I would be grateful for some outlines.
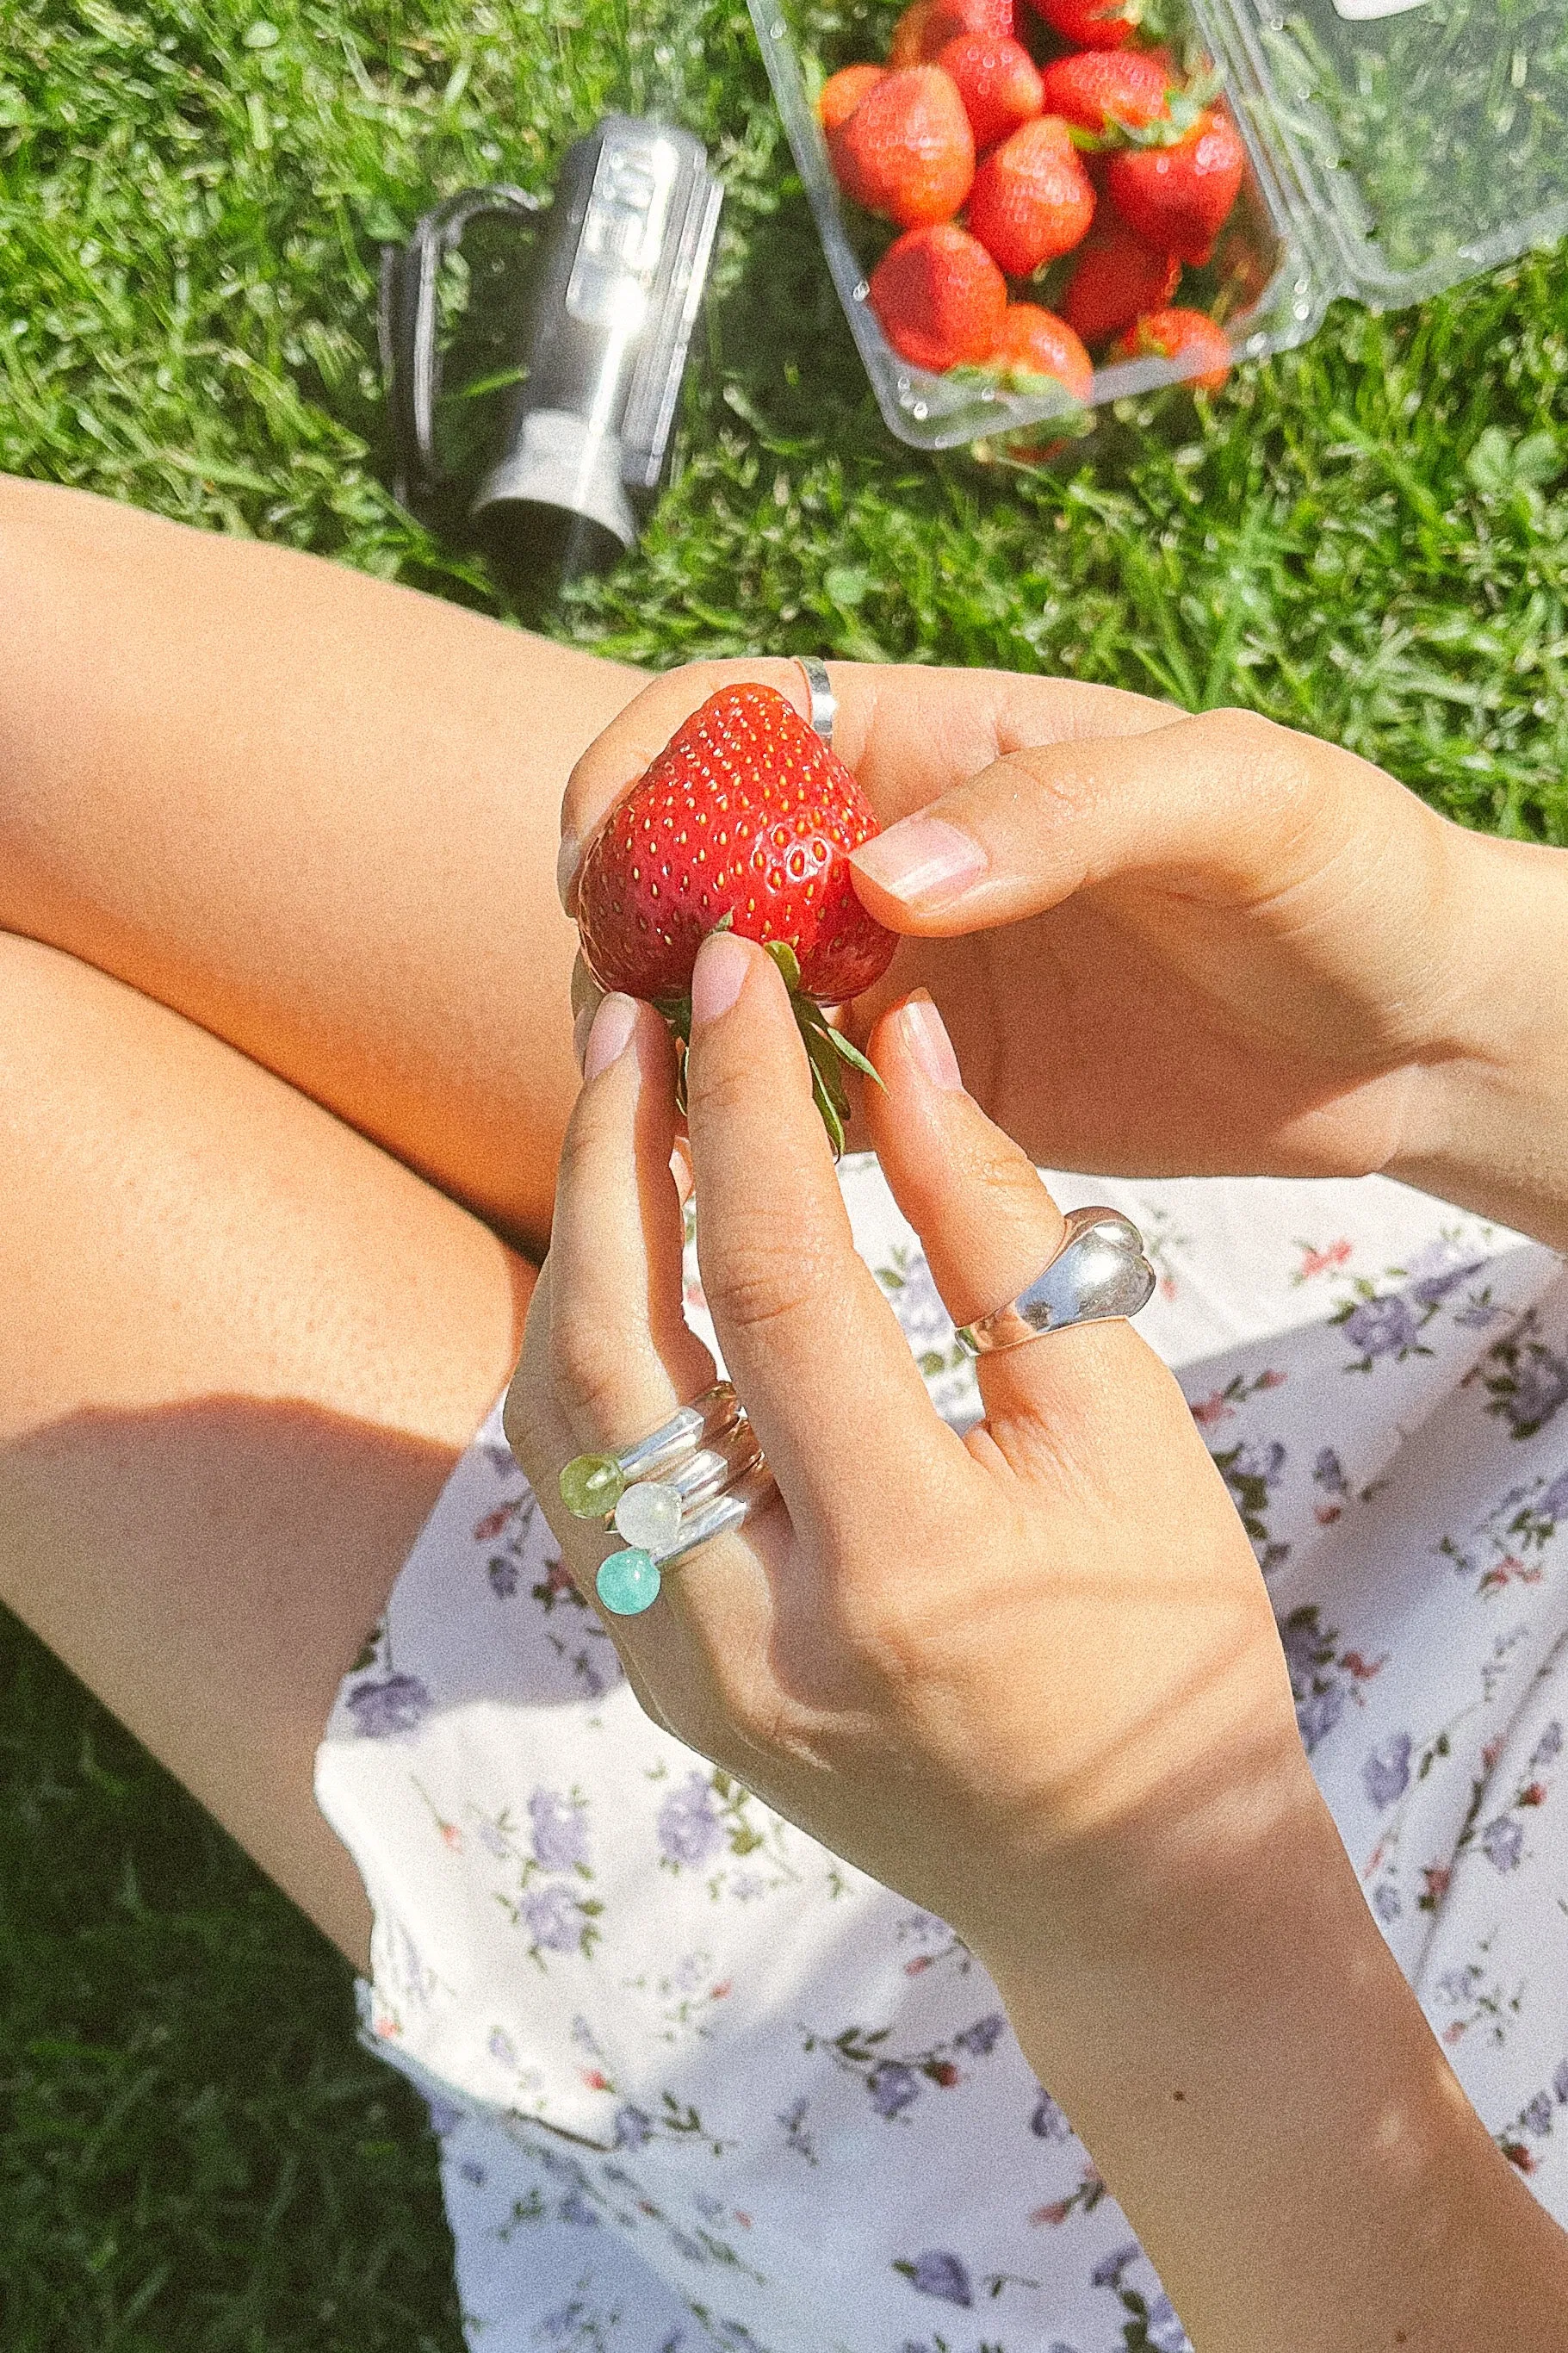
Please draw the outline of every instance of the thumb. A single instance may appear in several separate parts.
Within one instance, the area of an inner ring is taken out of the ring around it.
[[[1412,827],[1442,821],[1395,780],[1352,754],[1244,712],[1221,711],[1141,733],[1043,744],[1016,750],[862,845],[851,860],[858,894],[876,919],[895,932],[940,937],[984,930],[1041,913],[1089,884],[1141,876],[1214,903],[1247,906],[1288,892],[1322,871],[1355,841],[1368,861],[1408,858]]]

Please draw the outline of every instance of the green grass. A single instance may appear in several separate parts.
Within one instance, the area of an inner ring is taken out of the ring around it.
[[[376,250],[440,191],[499,174],[546,188],[565,143],[608,105],[670,110],[708,140],[730,195],[668,490],[635,558],[533,615],[550,631],[659,666],[700,652],[817,649],[858,657],[997,664],[1155,688],[1193,707],[1238,701],[1368,752],[1466,823],[1568,843],[1568,263],[1542,254],[1416,311],[1381,321],[1344,307],[1307,350],[1245,375],[1212,406],[1174,396],[1121,413],[1052,474],[916,457],[885,434],[829,290],[741,10],[700,0],[386,0],[9,1],[0,54],[0,465],[287,543],[501,610],[480,566],[445,553],[393,506],[374,358]],[[185,2347],[349,2353],[458,2343],[429,2146],[416,2102],[352,2043],[344,1968],[20,1630],[5,1627],[0,1863],[0,2295],[6,2353],[172,2353]],[[807,11],[822,47],[873,52],[888,15]]]

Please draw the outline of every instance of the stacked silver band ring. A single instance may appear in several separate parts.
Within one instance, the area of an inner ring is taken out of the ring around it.
[[[562,1500],[574,1515],[620,1534],[624,1546],[602,1563],[595,1580],[599,1599],[613,1615],[637,1615],[658,1598],[665,1570],[684,1565],[701,1546],[739,1526],[773,1490],[772,1475],[733,1387],[722,1380],[643,1439],[617,1451],[577,1456],[560,1473]]]
[[[837,705],[825,661],[816,656],[793,657],[806,681],[809,701],[808,722],[824,742],[831,744]]]
[[[960,1344],[973,1356],[1016,1346],[1076,1324],[1131,1317],[1147,1303],[1156,1286],[1156,1276],[1136,1226],[1111,1208],[1085,1207],[1067,1214],[1063,1241],[1049,1261],[1015,1299],[957,1332]]]

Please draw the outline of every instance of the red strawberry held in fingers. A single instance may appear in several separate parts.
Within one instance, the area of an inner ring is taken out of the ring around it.
[[[1061,316],[1088,344],[1101,342],[1129,326],[1141,313],[1159,311],[1168,304],[1179,283],[1183,264],[1173,255],[1152,249],[1107,206],[1102,206],[1089,237],[1085,243],[1061,301]]]
[[[1026,278],[1047,261],[1077,247],[1088,231],[1095,208],[1095,194],[1074,144],[1067,123],[1047,115],[1023,125],[986,156],[974,174],[966,213],[968,228],[1009,276]]]
[[[1114,130],[1142,128],[1169,114],[1173,79],[1165,64],[1146,52],[1090,50],[1052,60],[1042,71],[1043,111],[1100,136]]]
[[[1010,37],[965,34],[945,44],[937,61],[953,80],[968,115],[977,152],[982,153],[1042,111],[1042,76],[1025,47]]]
[[[1190,129],[1172,142],[1158,141],[1151,125],[1147,143],[1133,144],[1110,155],[1106,165],[1106,188],[1120,213],[1149,245],[1174,253],[1182,261],[1197,266],[1206,261],[1240,192],[1247,166],[1246,148],[1234,123],[1223,108],[1207,108]]]
[[[889,72],[874,84],[828,138],[829,159],[841,185],[854,202],[908,228],[951,218],[965,200],[974,172],[974,140],[959,92],[949,76],[932,65]]]
[[[690,979],[699,945],[714,929],[730,928],[770,949],[784,972],[811,1060],[818,1104],[837,1149],[842,1144],[842,1060],[870,1067],[825,1020],[820,1008],[851,1000],[884,974],[898,941],[866,912],[854,891],[848,855],[881,828],[851,773],[777,689],[742,681],[713,693],[686,722],[605,821],[584,855],[578,883],[577,917],[584,956],[599,985],[658,1003],[683,1037],[689,1025]]]
[[[914,228],[895,241],[879,261],[869,281],[868,302],[893,349],[913,364],[940,374],[963,363],[983,363],[990,353],[1007,306],[1007,289],[1001,269],[977,240],[952,223]]]

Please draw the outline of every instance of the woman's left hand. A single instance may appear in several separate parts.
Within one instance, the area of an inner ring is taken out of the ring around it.
[[[1237,1794],[1256,1820],[1310,1793],[1279,1641],[1251,1548],[1173,1377],[1125,1321],[1080,1326],[979,1362],[985,1420],[962,1440],[941,1420],[877,1280],[857,1255],[784,985],[768,956],[734,934],[705,942],[697,965],[687,1085],[701,1278],[729,1370],[763,1447],[779,1491],[741,1533],[716,1540],[675,1572],[646,1615],[606,1620],[639,1698],[654,1715],[835,1851],[943,1916],[999,1967],[1021,1923],[1071,1942],[1079,1908],[1132,1904],[1204,1819]],[[568,1458],[635,1441],[711,1382],[711,1360],[683,1321],[671,1046],[658,1014],[615,996],[599,1008],[561,1166],[552,1237],[509,1404],[507,1429],[585,1595],[611,1541],[563,1512],[557,1480]],[[884,1015],[871,1042],[886,1091],[866,1090],[882,1167],[957,1323],[1016,1296],[1058,1246],[1063,1220],[1030,1164],[965,1094],[934,1007],[920,998]]]

